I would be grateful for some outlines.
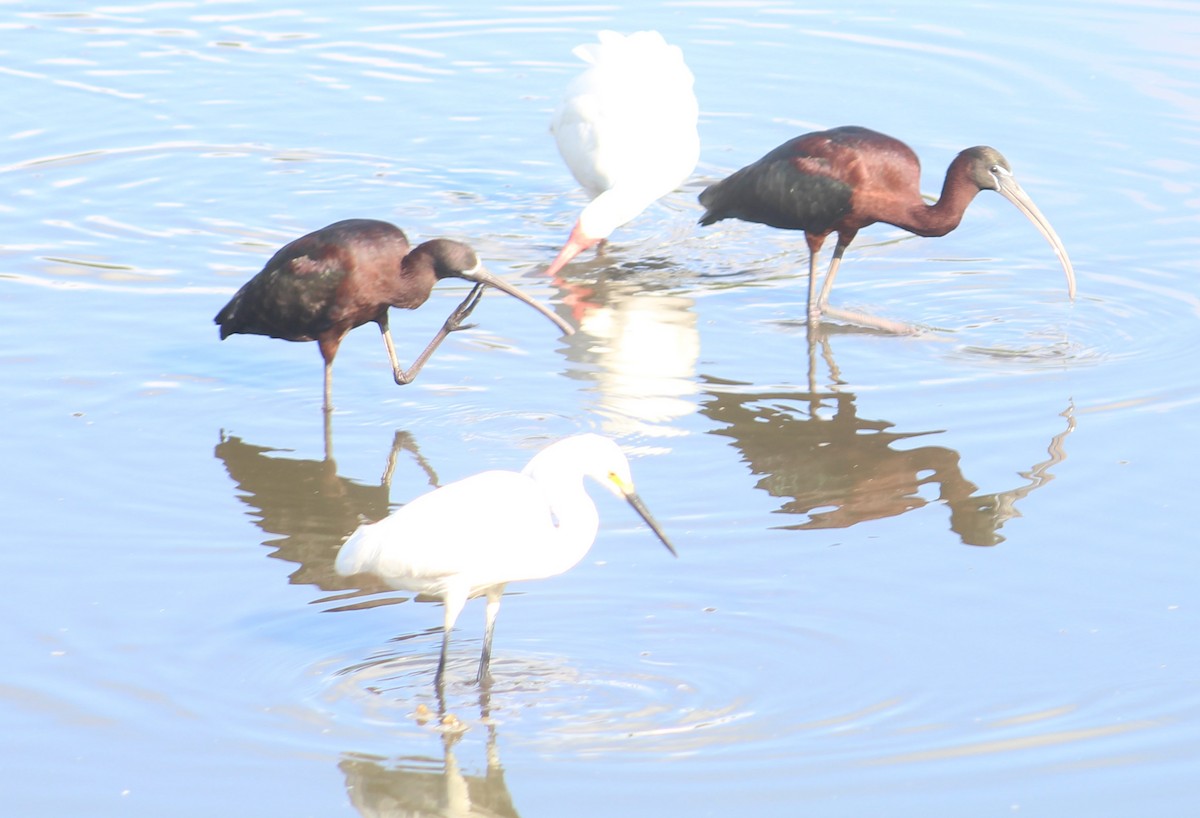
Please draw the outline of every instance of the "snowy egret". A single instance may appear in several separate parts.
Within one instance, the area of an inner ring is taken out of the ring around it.
[[[470,326],[462,323],[476,306],[487,284],[532,305],[569,336],[575,331],[570,325],[526,294],[483,269],[475,252],[465,244],[445,239],[429,240],[412,249],[402,229],[383,221],[352,219],[334,223],[293,241],[277,251],[260,272],[247,282],[215,317],[222,339],[237,333],[264,335],[291,341],[317,341],[324,361],[324,407],[331,411],[332,365],[342,339],[351,329],[372,321],[379,325],[397,384],[408,384],[449,333]],[[415,309],[426,302],[436,281],[450,277],[461,278],[476,284],[409,369],[400,368],[388,326],[388,307]]]
[[[861,127],[850,126],[806,134],[790,140],[700,194],[700,202],[707,208],[699,223],[704,226],[729,217],[804,232],[809,249],[808,318],[814,324],[826,305],[843,253],[861,228],[880,221],[924,237],[944,236],[958,226],[968,205],[981,190],[995,190],[1015,205],[1049,241],[1065,271],[1071,300],[1076,295],[1073,268],[1058,236],[1014,178],[1008,162],[997,150],[983,145],[961,151],[948,167],[940,199],[933,205],[925,204],[920,192],[920,163],[910,147],[895,138]],[[837,232],[837,242],[819,297],[814,294],[817,270],[816,254],[829,234]]]
[[[581,252],[605,240],[618,227],[633,219],[652,203],[678,187],[692,172],[699,158],[698,105],[693,89],[694,78],[677,46],[668,45],[657,31],[641,31],[627,36],[611,31],[600,31],[599,42],[579,45],[572,52],[589,66],[570,83],[550,125],[559,151],[572,174],[593,200],[583,210],[562,250],[546,272],[552,276]]]
[[[486,681],[495,622],[506,583],[555,576],[575,566],[590,549],[600,524],[596,507],[584,489],[583,477],[592,477],[616,495],[627,500],[673,555],[676,551],[635,492],[627,458],[612,439],[589,433],[563,439],[541,450],[520,472],[489,470],[443,486],[417,498],[379,522],[360,526],[342,546],[334,564],[339,574],[373,573],[394,588],[441,600],[444,606],[443,640],[436,678],[440,688],[445,668],[451,630],[468,599],[486,594],[485,632],[477,682]]]

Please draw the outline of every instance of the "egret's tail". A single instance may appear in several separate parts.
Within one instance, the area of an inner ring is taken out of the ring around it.
[[[335,569],[339,575],[348,576],[369,570],[378,553],[378,547],[377,538],[372,536],[372,524],[363,524],[350,536],[342,546],[336,558]]]

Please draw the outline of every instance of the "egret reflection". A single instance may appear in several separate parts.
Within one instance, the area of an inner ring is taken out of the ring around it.
[[[567,342],[567,356],[575,365],[571,377],[594,381],[598,395],[594,404],[604,432],[617,438],[640,437],[662,439],[686,434],[677,423],[695,412],[695,369],[701,348],[693,299],[672,290],[670,282],[656,283],[650,279],[665,272],[658,262],[642,262],[635,281],[627,279],[623,270],[604,270],[587,282],[555,278],[563,303],[569,306],[580,330]]]
[[[439,716],[440,728],[442,757],[409,756],[393,760],[358,754],[347,754],[339,764],[351,803],[364,818],[469,818],[514,818],[518,816],[506,784],[499,756],[496,724],[490,717],[489,695],[485,692],[480,697],[481,721],[486,725],[485,770],[481,775],[464,773],[455,749],[465,732],[445,723],[454,717]],[[418,721],[425,722],[434,716],[417,716]]]

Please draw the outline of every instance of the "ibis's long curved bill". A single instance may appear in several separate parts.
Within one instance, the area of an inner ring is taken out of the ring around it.
[[[525,293],[492,274],[481,266],[473,270],[465,271],[460,276],[466,280],[484,284],[495,288],[520,300],[534,308],[554,323],[566,335],[573,335],[575,330],[572,326],[549,309]]]
[[[667,548],[673,556],[677,556],[675,549],[637,494],[633,492],[625,492],[624,497]]]
[[[1048,241],[1054,250],[1064,269],[1067,278],[1069,297],[1073,301],[1076,291],[1076,286],[1073,268],[1061,241],[1047,220],[1020,186],[1011,176],[997,176],[997,191],[1016,206],[1037,228]]]

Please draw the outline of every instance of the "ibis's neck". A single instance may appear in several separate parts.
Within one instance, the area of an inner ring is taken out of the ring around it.
[[[886,221],[920,236],[931,237],[944,236],[958,226],[968,206],[979,191],[979,187],[969,178],[967,171],[957,158],[948,169],[940,198],[932,206],[920,201],[913,203],[899,219]]]

